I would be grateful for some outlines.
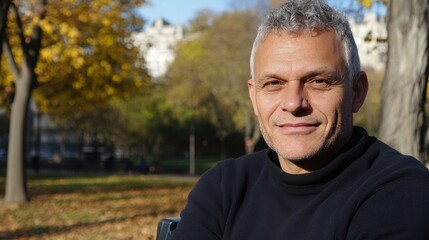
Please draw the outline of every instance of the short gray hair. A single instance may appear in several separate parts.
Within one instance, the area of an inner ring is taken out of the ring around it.
[[[344,52],[344,58],[346,69],[349,79],[353,79],[360,70],[360,62],[357,47],[347,19],[345,15],[334,9],[327,4],[322,0],[289,0],[277,9],[271,11],[266,17],[258,29],[257,35],[254,41],[250,59],[251,78],[254,79],[254,59],[256,50],[262,41],[271,33],[279,34],[284,33],[298,33],[303,30],[307,32],[318,31],[334,31],[343,44]]]

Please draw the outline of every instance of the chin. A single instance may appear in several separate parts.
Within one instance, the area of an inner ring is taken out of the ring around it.
[[[277,153],[282,159],[293,162],[302,162],[307,161],[311,159],[314,159],[317,155],[318,154],[310,153],[287,153],[277,152]]]
[[[318,161],[326,158],[328,154],[334,150],[330,147],[322,144],[307,144],[301,143],[303,144],[287,144],[283,146],[274,146],[273,150],[275,150],[279,157],[285,160],[293,162],[298,162],[312,160]]]

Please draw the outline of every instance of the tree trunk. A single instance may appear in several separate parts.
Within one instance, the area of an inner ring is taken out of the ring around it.
[[[14,77],[15,89],[15,95],[12,103],[11,110],[7,166],[6,187],[4,204],[21,204],[29,201],[29,197],[27,189],[25,169],[25,153],[26,117],[32,90],[36,86],[37,80],[35,70],[41,48],[42,32],[41,28],[37,23],[33,28],[31,36],[25,36],[22,23],[17,6],[11,3],[11,7],[15,14],[15,18],[18,28],[18,35],[21,39],[20,44],[23,53],[21,67],[17,65],[10,45],[7,36],[2,40],[2,46],[9,64],[11,72]],[[39,19],[44,19],[45,15],[45,7],[48,0],[39,0],[34,3],[34,11],[38,13]]]
[[[13,103],[12,102],[11,110],[8,151],[7,174],[6,182],[5,203],[8,204],[24,203],[29,201],[29,197],[26,184],[25,163],[25,144],[26,122],[26,118],[31,92],[31,84],[33,77],[32,71],[24,67],[22,73],[22,78],[17,80],[15,83],[16,91]]]
[[[428,76],[428,36],[429,26],[428,22],[429,0],[411,0],[407,1],[397,0],[391,0],[388,9],[388,59],[385,77],[381,90],[381,104],[379,130],[379,138],[396,149],[405,154],[414,156],[422,161],[426,161],[427,143],[426,137],[427,127],[427,121],[425,113],[426,92]]]
[[[195,138],[195,128],[193,124],[192,124],[190,129],[189,142],[189,175],[191,176],[195,176],[195,168],[196,170],[195,163],[196,156]]]

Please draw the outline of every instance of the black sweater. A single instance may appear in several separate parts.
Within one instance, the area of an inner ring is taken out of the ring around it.
[[[236,159],[223,161],[202,176],[189,196],[187,204],[181,215],[181,221],[173,234],[173,240],[211,239],[258,240],[290,239],[294,240],[309,239],[313,240],[354,239],[429,239],[429,172],[422,164],[413,158],[402,155],[373,137],[368,137],[366,132],[360,128],[355,128],[353,138],[328,165],[312,173],[294,175],[286,173],[280,169],[276,153],[269,149]]]

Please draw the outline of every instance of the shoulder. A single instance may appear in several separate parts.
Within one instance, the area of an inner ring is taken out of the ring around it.
[[[362,202],[369,206],[380,207],[386,206],[390,204],[392,208],[399,208],[408,209],[420,204],[425,210],[429,211],[429,185],[429,169],[419,161],[413,157],[402,154],[389,146],[378,140],[373,138],[371,142],[360,157],[359,166],[364,168],[359,178],[358,185],[359,192],[362,197]],[[415,202],[411,205],[406,203]],[[429,221],[429,212],[427,221]]]
[[[366,176],[365,182],[362,196],[363,198],[358,206],[349,230],[350,239],[368,239],[369,235],[373,239],[429,239],[429,228],[426,227],[429,220],[429,172],[423,165],[414,158],[395,153],[386,155],[389,157],[375,162],[373,168],[380,169]],[[386,166],[381,169],[381,165]],[[383,157],[382,153],[379,157]]]
[[[414,157],[402,154],[396,150],[384,143],[376,139],[370,147],[369,146],[368,152],[375,155],[374,160],[372,164],[372,168],[389,173],[389,175],[394,175],[397,177],[416,177],[426,179],[424,180],[429,181],[429,171],[425,165]]]
[[[240,202],[240,198],[255,181],[262,169],[268,159],[268,149],[234,159],[229,159],[221,161],[215,166],[207,171],[201,176],[196,185],[189,195],[187,203],[181,214],[181,220],[174,234],[177,239],[221,239],[231,206]]]
[[[348,235],[350,239],[421,239],[429,239],[429,229],[427,225],[429,218],[429,171],[421,162],[410,156],[404,155],[380,141],[372,137],[369,145],[361,156],[362,160],[365,159],[366,169],[365,174],[361,176],[362,185],[356,188],[356,193],[361,196],[361,200],[356,207],[356,212],[351,223]]]

